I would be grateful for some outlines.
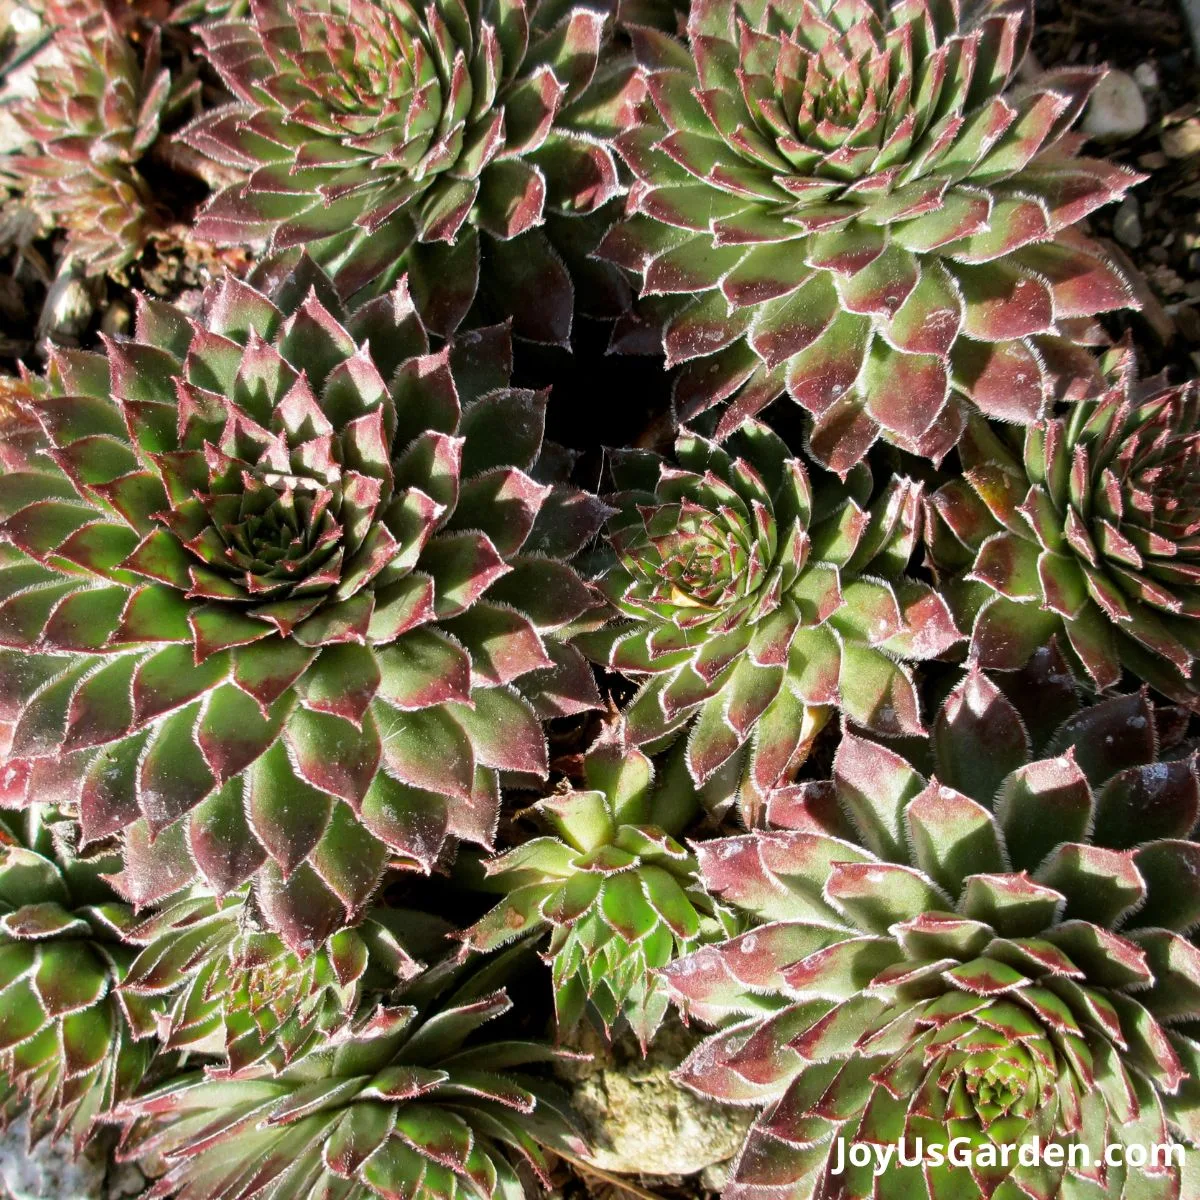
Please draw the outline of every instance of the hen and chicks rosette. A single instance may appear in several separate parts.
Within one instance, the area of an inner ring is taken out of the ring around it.
[[[390,864],[430,869],[450,836],[489,843],[498,817],[500,772],[533,781],[548,773],[542,718],[582,711],[600,700],[589,667],[558,635],[597,602],[567,561],[592,536],[607,510],[596,499],[552,479],[565,459],[542,454],[546,394],[507,387],[512,353],[506,327],[477,330],[433,353],[403,286],[347,315],[324,274],[304,259],[212,285],[199,319],[143,298],[132,339],[107,342],[105,354],[55,350],[46,380],[32,382],[26,411],[43,435],[0,479],[0,675],[7,805],[58,801],[79,814],[85,845],[120,835],[125,865],[115,883],[136,904],[152,903],[197,879],[222,895],[251,880],[263,920],[295,950],[310,949],[363,909]]]
[[[561,245],[580,235],[569,219],[587,217],[620,193],[616,162],[602,135],[620,127],[633,70],[610,54],[600,63],[610,24],[604,9],[549,0],[488,0],[487,4],[442,0],[424,7],[396,0],[255,0],[247,16],[200,26],[205,53],[232,94],[230,103],[203,114],[182,133],[183,140],[234,176],[197,217],[196,236],[234,245],[266,242],[272,252],[302,246],[330,272],[343,299],[386,292],[405,271],[423,318],[430,328],[449,334],[474,302],[483,257],[485,288],[506,313],[514,313],[518,331],[542,341],[563,342],[570,334],[574,292],[571,278],[543,228],[549,215],[569,221]]]
[[[1200,649],[1200,405],[1195,381],[1171,387],[1159,379],[1139,380],[1133,351],[1125,345],[1104,358],[1107,385],[1102,394],[1021,431],[972,422],[959,448],[964,477],[946,482],[931,499],[928,542],[948,596],[964,625],[972,625],[971,653],[984,667],[1015,668],[1045,638],[1059,634],[1078,674],[1101,690],[1118,684],[1124,670],[1193,709],[1200,701],[1195,661]]]
[[[785,392],[812,414],[812,455],[835,470],[847,470],[880,438],[938,460],[955,444],[970,411],[1028,424],[1067,390],[1088,390],[1095,373],[1085,347],[1098,337],[1094,314],[1132,305],[1129,285],[1096,245],[1071,227],[1095,209],[1121,196],[1138,178],[1122,167],[1077,155],[1081,139],[1069,132],[1100,75],[1092,69],[1064,68],[1025,84],[1018,75],[1030,35],[1030,5],[1006,0],[695,0],[682,41],[648,28],[632,31],[650,92],[639,124],[622,132],[615,143],[634,177],[624,222],[609,233],[599,252],[640,278],[649,320],[660,316],[668,365],[687,363],[675,387],[676,416],[682,421],[731,396],[718,438]]]
[[[752,823],[771,789],[799,768],[829,716],[839,707],[857,724],[885,736],[916,736],[926,731],[910,664],[942,656],[962,640],[947,605],[933,589],[909,573],[921,529],[923,486],[898,474],[877,484],[864,464],[841,483],[828,472],[810,471],[783,439],[758,420],[748,420],[723,446],[689,429],[680,432],[673,461],[642,450],[613,454],[616,514],[608,524],[611,560],[597,582],[614,609],[608,625],[577,637],[579,647],[607,667],[644,681],[622,713],[628,740],[655,752],[685,737],[687,768],[711,805],[735,795]]]

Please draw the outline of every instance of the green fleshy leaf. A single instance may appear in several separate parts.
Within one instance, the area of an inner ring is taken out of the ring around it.
[[[986,808],[947,787],[932,784],[910,803],[905,813],[916,864],[951,896],[958,895],[968,876],[983,873],[999,873],[1005,869],[1005,855],[999,831]]]

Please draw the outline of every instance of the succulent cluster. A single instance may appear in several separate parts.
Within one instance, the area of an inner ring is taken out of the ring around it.
[[[0,65],[0,92],[30,143],[0,163],[45,227],[17,248],[25,263],[114,301],[68,345],[60,327],[30,321],[29,356],[0,378],[0,1122],[139,1164],[152,1200],[511,1200],[575,1192],[570,1173],[608,1162],[584,1137],[580,1047],[616,1042],[609,1067],[687,1037],[666,1119],[692,1093],[754,1114],[724,1194],[734,1200],[1195,1200],[1200,1161],[1200,403],[1195,382],[1141,376],[1131,340],[1112,351],[1096,314],[1133,306],[1131,281],[1077,225],[1138,181],[1071,133],[1099,72],[1035,67],[1027,0],[183,0],[44,0],[19,96]],[[603,345],[665,355],[665,363],[601,362]],[[122,292],[124,268],[152,294]]]
[[[130,908],[113,896],[102,875],[113,867],[112,856],[79,854],[75,824],[53,809],[35,806],[0,823],[0,1084],[0,1117],[6,1122],[23,1109],[28,1112],[31,1138],[69,1134],[77,1151],[82,1148],[99,1118],[133,1093],[150,1069],[153,1043],[142,1041],[145,1024],[153,1018],[153,1002],[120,990],[135,954],[126,937],[136,921]]]
[[[609,539],[616,558],[599,583],[620,616],[596,634],[583,634],[578,643],[611,668],[648,679],[624,713],[633,742],[660,747],[687,728],[687,763],[697,787],[721,773],[720,789],[741,791],[746,808],[753,808],[799,764],[835,705],[859,725],[885,736],[923,733],[918,695],[905,661],[935,658],[962,640],[945,603],[929,585],[906,574],[920,530],[922,488],[897,475],[877,490],[864,466],[843,485],[826,475],[814,486],[804,465],[768,427],[750,419],[722,446],[684,430],[676,445],[677,466],[644,452],[622,453],[612,465],[620,511],[609,523]]]
[[[525,1194],[514,1163],[521,1162],[546,1181],[544,1143],[568,1149],[581,1143],[554,1087],[520,1069],[554,1059],[553,1049],[517,1039],[482,1041],[477,1032],[513,1006],[492,965],[462,981],[454,970],[429,972],[392,1006],[379,1005],[296,1063],[278,1071],[243,1070],[228,1078],[182,1076],[123,1105],[118,1114],[123,1126],[121,1154],[132,1157],[153,1153],[169,1165],[146,1198],[180,1195],[226,1200],[249,1195],[278,1200],[301,1196],[372,1197],[520,1197]]]
[[[243,890],[220,899],[202,890],[173,901],[126,934],[140,950],[122,981],[122,991],[156,1005],[154,1026],[142,1031],[147,1036],[157,1034],[165,1048],[215,1054],[235,1072],[267,1064],[279,1070],[346,1027],[356,1015],[365,992],[381,992],[419,973],[420,967],[406,948],[424,921],[420,914],[384,908],[372,910],[357,927],[338,930],[315,952],[303,958],[267,929]]]
[[[487,843],[497,823],[500,771],[544,777],[548,759],[540,719],[593,706],[596,689],[578,653],[555,636],[596,601],[564,559],[590,537],[604,509],[571,486],[535,479],[543,453],[544,394],[506,387],[511,347],[505,328],[486,329],[433,353],[403,287],[344,318],[327,278],[303,258],[267,293],[229,278],[208,292],[202,323],[149,299],[141,302],[135,335],[100,354],[59,351],[29,407],[43,429],[46,448],[4,479],[0,631],[13,727],[5,784],[11,800],[54,795],[77,805],[85,843],[122,833],[125,865],[116,886],[138,904],[162,898],[197,878],[223,893],[251,879],[265,920],[295,949],[313,949],[368,902],[392,854],[428,871],[449,835]]]
[[[570,331],[572,284],[543,230],[547,212],[579,216],[592,213],[618,194],[614,154],[599,135],[621,114],[620,89],[606,86],[613,71],[597,72],[607,29],[604,11],[537,0],[467,5],[441,0],[423,9],[402,0],[263,0],[246,16],[201,27],[206,53],[235,99],[201,116],[182,134],[187,144],[236,172],[236,180],[212,198],[197,222],[198,235],[233,244],[264,240],[275,251],[303,245],[331,274],[342,297],[387,291],[405,271],[428,325],[446,334],[458,325],[475,299],[482,253],[522,331],[544,341],[561,341]],[[510,290],[519,279],[525,299]]]
[[[960,448],[964,476],[944,484],[932,499],[934,556],[948,571],[966,569],[961,582],[952,579],[949,590],[965,614],[973,616],[972,655],[986,667],[1019,667],[1031,650],[1058,631],[1097,688],[1117,684],[1124,666],[1175,699],[1192,703],[1200,692],[1194,666],[1200,643],[1200,533],[1200,407],[1195,382],[1172,388],[1155,381],[1139,382],[1132,352],[1127,347],[1105,360],[1108,387],[1100,396],[1027,428],[1022,440],[1009,431],[973,422]]]
[[[492,951],[515,937],[552,931],[545,957],[551,964],[558,1027],[570,1032],[590,1006],[609,1030],[624,1016],[644,1047],[653,1038],[669,1004],[656,972],[701,943],[733,932],[730,918],[698,885],[695,858],[675,837],[696,813],[697,802],[687,780],[678,770],[656,782],[652,763],[642,752],[607,743],[591,750],[584,764],[588,790],[569,790],[539,802],[534,811],[554,833],[532,839],[487,862],[485,887],[505,892],[505,899],[462,936],[472,950]]]
[[[172,100],[172,75],[161,66],[158,38],[152,39],[141,55],[102,6],[75,6],[79,12],[49,14],[67,22],[59,27],[52,45],[59,59],[37,70],[34,94],[13,106],[12,116],[36,149],[15,159],[11,166],[27,203],[47,226],[57,226],[67,233],[67,249],[90,273],[118,272],[138,256],[158,222],[156,199],[138,167],[160,134],[160,123]]]

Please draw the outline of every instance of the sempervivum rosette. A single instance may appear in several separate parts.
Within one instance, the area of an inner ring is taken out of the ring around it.
[[[264,1064],[280,1069],[344,1028],[358,1013],[365,994],[387,994],[418,973],[420,966],[408,951],[414,931],[427,931],[426,942],[446,932],[432,919],[404,910],[373,908],[355,928],[337,931],[316,952],[301,958],[264,925],[246,888],[221,899],[196,891],[169,902],[161,911],[127,931],[127,941],[140,948],[121,985],[123,991],[156,1004],[156,1024],[145,1032],[156,1033],[163,1047],[217,1056],[233,1071]]]
[[[31,1140],[69,1133],[78,1154],[98,1121],[140,1085],[152,1059],[150,1043],[138,1041],[151,1015],[151,1004],[117,991],[135,952],[122,942],[136,918],[103,881],[101,873],[116,866],[112,855],[80,857],[72,843],[77,831],[60,814],[39,806],[0,822],[0,1124],[22,1111],[28,1112]]]
[[[488,843],[497,816],[499,770],[544,777],[547,751],[539,719],[595,705],[595,684],[583,658],[555,636],[595,601],[565,559],[590,538],[606,509],[567,485],[538,481],[546,395],[507,387],[511,348],[507,328],[480,330],[434,353],[402,287],[344,319],[327,279],[305,259],[266,292],[228,278],[207,294],[202,324],[159,302],[141,301],[133,340],[108,343],[106,355],[58,352],[29,409],[45,429],[47,452],[0,480],[0,693],[13,734],[4,759],[9,803],[52,797],[77,806],[87,842],[123,831],[122,891],[141,904],[170,893],[198,875],[219,894],[254,878],[261,913],[294,949],[310,947],[362,909],[391,857],[428,870],[449,834]]]
[[[1112,164],[1074,157],[1079,141],[1067,133],[1099,76],[1094,70],[1068,69],[1010,91],[1028,39],[1024,4],[986,0],[693,0],[686,44],[650,30],[636,33],[653,103],[644,123],[620,135],[617,145],[638,180],[629,197],[630,219],[610,233],[600,252],[640,274],[646,295],[688,296],[670,309],[662,340],[670,363],[690,362],[675,392],[680,420],[741,390],[718,430],[719,437],[785,391],[814,416],[813,454],[839,471],[855,462],[880,435],[916,453],[939,458],[954,444],[971,404],[1004,419],[1027,423],[1042,415],[1062,373],[1088,377],[1088,359],[1076,343],[1094,338],[1093,314],[1132,304],[1129,286],[1098,248],[1070,227],[1135,183],[1137,176]]]
[[[838,749],[832,782],[786,789],[773,798],[768,817],[777,828],[699,846],[702,877],[714,894],[754,915],[761,927],[667,968],[665,974],[683,1006],[707,1021],[734,1020],[701,1045],[678,1074],[691,1089],[733,1102],[764,1106],[737,1161],[727,1198],[912,1197],[1176,1197],[1194,1194],[1175,1166],[1100,1164],[1105,1145],[1150,1146],[1200,1139],[1200,958],[1192,934],[1200,917],[1200,847],[1191,839],[1200,811],[1195,755],[1159,758],[1155,711],[1143,695],[1119,696],[1072,715],[1034,760],[1018,713],[986,678],[973,671],[950,696],[934,731],[937,774],[928,782],[891,750],[847,733]],[[909,1158],[938,1146],[944,1165],[898,1165],[893,1158],[886,1189],[861,1165],[836,1176],[840,1141],[897,1145],[904,1137]],[[1023,1162],[998,1148],[1033,1144],[1066,1146],[1061,1162]],[[952,1138],[973,1154],[969,1164],[946,1162]]]
[[[904,574],[920,529],[921,485],[896,476],[875,497],[866,467],[856,470],[846,488],[827,477],[814,488],[802,462],[765,426],[750,420],[722,447],[686,430],[678,437],[675,465],[646,452],[615,455],[613,470],[620,513],[610,521],[609,536],[616,560],[599,582],[618,612],[608,628],[581,636],[580,646],[612,668],[647,680],[624,714],[632,742],[658,748],[688,727],[687,760],[696,784],[744,789],[744,797],[766,794],[800,760],[835,704],[861,725],[887,736],[923,733],[914,681],[904,663],[941,654],[961,638],[944,603],[928,586]]]
[[[68,252],[77,256],[90,272],[118,271],[139,255],[156,223],[154,197],[136,166],[158,136],[160,122],[171,95],[170,73],[160,67],[157,38],[152,40],[141,64],[136,51],[107,14],[98,14],[58,30],[52,44],[56,57],[35,74],[36,93],[15,103],[10,111],[21,129],[37,145],[36,152],[16,157],[13,163],[14,177],[23,188],[25,200],[45,223],[66,229]]]
[[[526,1193],[516,1169],[517,1162],[550,1188],[544,1145],[583,1150],[557,1088],[541,1076],[541,1068],[560,1056],[551,1047],[494,1032],[488,1027],[513,1007],[502,983],[513,963],[491,962],[465,980],[440,966],[420,977],[393,1007],[378,1007],[276,1075],[262,1069],[182,1077],[127,1104],[121,1112],[125,1128],[119,1153],[127,1158],[148,1158],[167,1167],[146,1198],[203,1196],[210,1200],[298,1200],[301,1196],[348,1200],[398,1200],[520,1200]]]
[[[972,654],[985,667],[1018,668],[1037,644],[1058,630],[1096,688],[1117,684],[1124,666],[1174,699],[1195,705],[1200,692],[1194,662],[1200,651],[1200,401],[1194,381],[1178,388],[1138,381],[1133,353],[1126,349],[1108,360],[1110,387],[1100,398],[1078,404],[1066,415],[1032,425],[1022,437],[974,423],[960,448],[965,478],[945,484],[932,499],[931,545],[964,617],[973,617]],[[965,583],[949,574],[956,567],[968,569]]]
[[[422,7],[400,0],[255,0],[250,17],[201,27],[207,55],[236,99],[201,117],[181,135],[187,143],[241,176],[212,199],[198,219],[197,236],[234,244],[266,239],[274,251],[302,245],[330,271],[342,297],[389,288],[406,269],[425,322],[443,334],[455,328],[476,296],[482,235],[489,263],[497,268],[501,303],[516,305],[517,331],[547,341],[564,341],[570,330],[572,283],[540,227],[549,212],[582,216],[602,206],[620,190],[611,152],[594,135],[622,105],[600,82],[591,93],[607,19],[603,10],[522,0],[467,6],[444,0]]]
[[[709,940],[717,940],[733,931],[726,913],[697,886],[694,856],[675,839],[700,809],[689,780],[677,771],[657,781],[651,762],[642,752],[609,741],[590,750],[584,761],[587,789],[568,789],[538,803],[533,810],[552,831],[485,862],[487,890],[505,892],[505,899],[462,936],[473,950],[492,950],[520,936],[551,931],[545,957],[552,969],[558,1030],[571,1030],[588,1009],[598,1016],[606,1032],[624,1017],[644,1047],[651,1041],[668,1007],[667,994],[652,972]]]

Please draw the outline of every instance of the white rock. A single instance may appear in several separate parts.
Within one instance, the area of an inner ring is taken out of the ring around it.
[[[0,155],[21,152],[28,143],[28,137],[11,114],[11,107],[0,107]]]
[[[95,1159],[85,1155],[73,1160],[69,1141],[64,1140],[54,1144],[44,1139],[28,1153],[26,1148],[27,1128],[24,1118],[19,1118],[0,1137],[0,1181],[11,1200],[103,1200],[106,1168],[102,1156]]]
[[[705,1190],[716,1193],[722,1193],[728,1183],[732,1161],[727,1161],[710,1165],[699,1173],[699,1183]]]
[[[48,336],[66,338],[76,338],[86,330],[95,313],[97,294],[96,282],[87,279],[69,257],[60,267],[58,274],[48,290],[39,319],[37,330],[39,338]]]
[[[23,5],[14,5],[9,18],[9,23],[14,32],[24,35],[33,33],[40,29],[41,21],[37,13]]]
[[[1160,85],[1159,74],[1156,66],[1153,62],[1147,61],[1138,65],[1133,72],[1133,77],[1143,92],[1152,93],[1157,91]]]
[[[691,1175],[732,1158],[741,1145],[753,1114],[748,1110],[722,1106],[703,1100],[671,1081],[670,1074],[698,1040],[675,1020],[670,1018],[656,1038],[645,1061],[630,1036],[620,1037],[610,1051],[592,1031],[583,1031],[577,1047],[593,1055],[593,1061],[569,1068],[572,1100],[593,1150],[590,1162],[605,1171],[651,1175]]]
[[[1122,71],[1110,70],[1098,84],[1089,101],[1081,128],[1092,138],[1102,141],[1117,141],[1131,137],[1141,132],[1148,123],[1149,115],[1142,91],[1133,77]]]

